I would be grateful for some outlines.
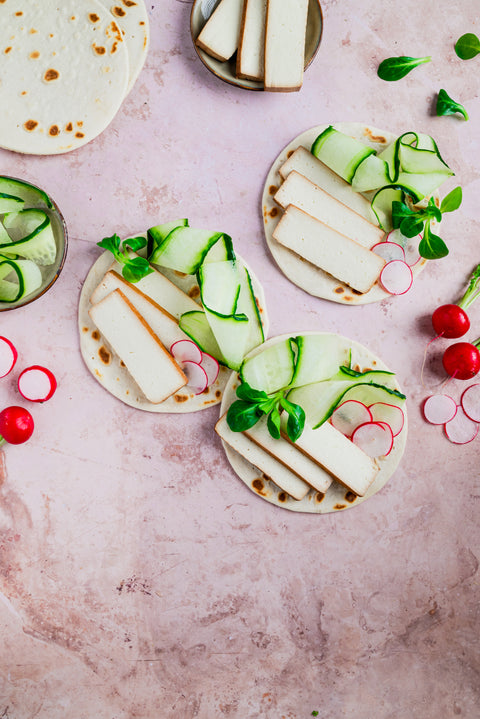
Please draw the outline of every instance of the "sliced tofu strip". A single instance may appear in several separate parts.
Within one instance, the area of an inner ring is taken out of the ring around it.
[[[312,488],[293,472],[250,439],[243,432],[234,432],[228,427],[225,413],[215,425],[215,431],[229,446],[275,483],[278,487],[297,500],[303,499]]]
[[[187,378],[147,323],[121,291],[116,289],[90,308],[89,315],[103,336],[126,367],[128,371],[148,400],[157,405],[187,384]]]
[[[262,418],[250,429],[243,432],[246,436],[300,477],[319,492],[325,493],[332,482],[332,476],[310,458],[297,449],[295,445],[281,437],[278,439],[273,438],[269,433],[266,418]]]
[[[204,26],[196,40],[196,45],[208,54],[222,62],[229,60],[238,48],[243,9],[244,0],[221,0],[220,2]]]
[[[190,311],[197,311],[201,308],[196,302],[161,273],[153,268],[153,272],[144,277],[135,284],[136,287],[170,314],[178,320],[183,313]],[[122,265],[114,261],[109,269],[121,274]]]
[[[385,263],[384,259],[306,213],[290,204],[273,232],[273,238],[286,247],[360,293],[365,293],[375,284]]]
[[[274,196],[274,200],[285,209],[289,205],[293,205],[301,209],[330,227],[348,237],[364,247],[371,249],[374,245],[383,241],[385,233],[377,226],[371,223],[337,199],[296,171],[292,171]]]
[[[265,30],[267,0],[245,0],[244,8],[237,59],[236,73],[239,78],[255,80],[263,80],[264,74],[264,52]]]
[[[265,75],[264,86],[265,90],[283,92],[299,90],[302,85],[305,60],[305,41],[308,6],[308,0],[268,0],[265,37]]]
[[[369,221],[376,224],[376,218],[371,209],[370,202],[362,195],[352,189],[351,185],[331,170],[304,147],[300,145],[279,169],[280,175],[284,180],[294,170],[307,178],[312,182],[349,207]]]
[[[302,435],[295,443],[295,447],[318,463],[338,481],[359,496],[363,497],[377,476],[379,469],[375,462],[350,440],[337,430],[330,423],[326,422],[314,430],[305,425]],[[282,419],[282,430],[285,430],[287,417]],[[290,441],[285,433],[285,438]]]
[[[129,300],[151,328],[168,351],[175,341],[190,339],[179,327],[176,319],[159,305],[138,289],[137,285],[130,283],[114,271],[108,271],[93,293],[90,299],[91,303],[95,304],[108,294],[116,289],[120,289],[125,296]]]

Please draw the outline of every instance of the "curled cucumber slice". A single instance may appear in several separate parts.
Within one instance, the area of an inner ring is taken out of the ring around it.
[[[12,241],[8,243],[0,244],[0,253],[16,254],[33,261],[40,265],[50,265],[55,261],[56,253],[56,245],[50,218],[43,210],[35,209],[27,209],[9,213],[4,217],[3,224]]]
[[[36,263],[30,260],[11,260],[0,256],[0,301],[9,303],[13,303],[34,292],[41,286],[42,282],[41,270]]]

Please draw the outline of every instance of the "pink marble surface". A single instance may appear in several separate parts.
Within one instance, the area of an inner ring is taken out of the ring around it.
[[[71,233],[67,264],[56,286],[38,303],[0,316],[0,330],[19,346],[22,364],[45,363],[56,372],[60,386],[52,402],[35,408],[36,433],[27,445],[4,449],[0,472],[0,717],[11,719],[154,719],[192,718],[305,719],[316,709],[322,719],[479,718],[479,438],[469,446],[455,446],[421,419],[420,404],[427,392],[419,382],[424,348],[431,335],[428,316],[438,303],[456,300],[480,254],[480,138],[480,58],[463,63],[453,54],[453,43],[464,31],[480,32],[477,0],[388,3],[323,0],[325,27],[322,46],[299,94],[285,95],[246,92],[218,82],[197,59],[189,35],[190,1],[148,0],[152,42],[145,69],[112,125],[92,143],[69,155],[38,159],[0,151],[1,172],[27,178],[46,188],[62,207]],[[356,509],[327,516],[296,515],[271,506],[249,491],[234,475],[212,430],[218,414],[213,407],[199,416],[156,416],[131,410],[104,392],[89,375],[80,358],[76,321],[77,303],[82,281],[98,253],[95,243],[108,233],[128,234],[176,216],[189,216],[192,225],[226,230],[264,283],[273,334],[306,330],[337,331],[367,345],[395,370],[408,394],[410,433],[403,462],[384,490]],[[464,189],[463,209],[444,220],[444,234],[452,250],[449,258],[431,264],[407,296],[359,308],[341,307],[306,295],[280,275],[263,242],[260,197],[266,171],[284,144],[307,127],[339,120],[360,121],[398,133],[414,128],[435,135],[442,151]],[[375,75],[379,60],[395,54],[432,55],[432,61],[398,83],[384,84]],[[469,109],[471,120],[433,117],[434,96],[442,86]],[[18,402],[12,379],[1,381],[2,406]],[[429,389],[441,382],[436,359],[439,345],[425,374]],[[480,334],[480,305],[471,310],[473,333]],[[462,388],[459,381],[451,386],[457,398]]]

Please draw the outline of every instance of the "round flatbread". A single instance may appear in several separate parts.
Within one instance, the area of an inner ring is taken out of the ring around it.
[[[112,264],[113,258],[111,253],[106,251],[99,257],[90,270],[83,285],[80,297],[78,315],[81,353],[87,367],[94,377],[106,390],[129,406],[155,413],[184,413],[198,411],[219,403],[231,373],[230,369],[221,365],[217,381],[201,394],[196,395],[183,388],[160,404],[153,404],[146,399],[124,366],[94,325],[88,313],[92,293]],[[196,300],[199,296],[199,288],[194,276],[181,274],[170,270],[165,270],[164,275],[186,293]],[[265,335],[268,330],[268,320],[265,308],[265,300],[262,286],[247,266],[251,277],[254,291],[261,317]],[[237,261],[247,267],[245,262],[237,255]]]
[[[385,457],[375,458],[379,471],[374,481],[364,496],[359,497],[338,482],[334,480],[324,495],[312,488],[302,500],[295,500],[229,446],[222,440],[228,460],[236,473],[249,489],[268,502],[292,511],[322,514],[343,510],[356,506],[371,497],[384,487],[396,469],[404,452],[407,435],[407,420],[406,407],[402,406],[404,413],[404,424],[400,433],[395,437],[392,451]],[[351,366],[359,371],[372,369],[389,371],[385,364],[364,346],[352,340],[328,333],[305,332],[301,335],[314,335],[328,340],[334,336],[347,353],[351,352]],[[221,417],[236,398],[236,388],[239,383],[238,373],[232,373],[224,392],[220,410]],[[262,345],[251,352],[247,357],[252,357],[267,347],[284,340],[292,335],[282,335],[270,339]],[[400,390],[400,386],[395,381],[395,389]]]
[[[104,7],[111,12],[120,28],[127,48],[129,61],[129,77],[127,89],[127,94],[130,92],[143,66],[148,52],[149,42],[149,25],[147,11],[143,0],[118,0],[115,2],[112,0],[99,0]]]
[[[262,197],[262,208],[266,241],[276,263],[288,279],[311,295],[347,305],[360,305],[379,301],[392,296],[377,283],[366,293],[360,294],[314,265],[280,244],[273,237],[273,233],[284,212],[273,198],[277,190],[283,181],[279,171],[281,167],[299,146],[309,151],[316,137],[326,129],[327,125],[319,125],[304,132],[291,141],[276,158],[267,176]],[[396,135],[358,123],[335,123],[335,128],[359,140],[380,152],[396,139]],[[428,262],[422,258],[411,267],[414,281]],[[366,192],[365,197],[371,200],[371,196]]]
[[[0,46],[2,57],[0,76],[0,102],[2,109],[0,120],[0,146],[18,152],[43,155],[63,153],[76,149],[99,135],[113,119],[126,93],[129,76],[128,55],[121,30],[113,17],[98,0],[63,0],[61,4],[50,0],[5,0],[0,6]]]

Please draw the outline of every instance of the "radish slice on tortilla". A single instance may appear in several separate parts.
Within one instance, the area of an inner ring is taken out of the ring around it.
[[[208,381],[208,386],[211,386],[216,380],[218,376],[219,372],[219,364],[217,360],[209,354],[202,352],[202,357],[200,365],[203,368],[207,375]]]
[[[412,238],[407,237],[401,233],[400,229],[394,229],[386,236],[386,242],[390,242],[398,244],[404,249],[405,256],[405,260],[411,267],[420,261],[421,257],[418,250],[419,244],[422,238],[420,234]]]
[[[430,423],[436,425],[444,424],[451,421],[455,416],[457,412],[457,406],[455,400],[450,396],[443,394],[429,396],[425,401],[423,407],[424,418]]]
[[[18,354],[16,349],[12,342],[5,337],[0,336],[0,378],[2,378],[9,374],[13,368],[17,360]]]
[[[34,365],[23,370],[19,376],[17,384],[19,392],[25,399],[36,402],[43,402],[49,400],[53,395],[57,387],[56,379],[53,373],[48,369],[42,366]]]
[[[405,419],[403,410],[398,406],[382,402],[377,402],[368,407],[372,417],[372,421],[375,421],[388,424],[392,432],[394,437],[398,435],[403,428]]]
[[[466,444],[474,440],[477,435],[479,427],[479,424],[470,419],[465,413],[462,407],[458,406],[457,411],[453,419],[452,419],[444,425],[445,434],[452,443],[459,444]]]
[[[386,241],[375,244],[370,250],[384,259],[388,262],[395,260],[400,260],[405,261],[405,252],[402,246],[394,242]]]
[[[365,452],[368,456],[373,457],[385,456],[389,454],[393,446],[393,433],[389,425],[383,422],[369,422],[357,427],[352,436],[352,442]]]
[[[183,364],[182,368],[187,378],[188,382],[187,386],[196,394],[201,394],[208,386],[208,378],[205,369],[199,364],[192,361],[186,360]]]
[[[354,431],[358,426],[372,421],[372,415],[366,405],[359,401],[355,400],[346,400],[337,407],[332,414],[331,419],[332,425],[339,431],[347,437],[351,437]]]
[[[380,274],[379,280],[385,291],[393,295],[401,295],[406,293],[412,285],[413,281],[413,275],[410,267],[404,260],[392,260],[384,266]]]
[[[480,384],[477,383],[470,386],[464,391],[461,397],[461,405],[466,415],[472,420],[476,422],[480,422]]]
[[[177,361],[181,363],[187,361],[196,362],[194,363],[200,364],[202,359],[202,353],[198,346],[192,340],[178,340],[171,345],[170,352]]]

